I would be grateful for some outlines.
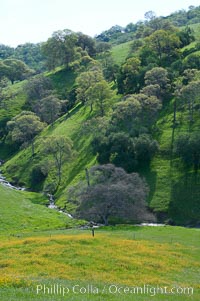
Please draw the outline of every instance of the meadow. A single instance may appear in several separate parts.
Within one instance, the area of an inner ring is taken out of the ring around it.
[[[164,300],[199,300],[200,296],[199,274],[200,270],[200,245],[199,238],[200,230],[169,226],[161,227],[117,226],[95,229],[95,237],[91,236],[91,230],[72,229],[64,230],[50,230],[39,232],[21,233],[21,235],[1,236],[0,251],[0,267],[1,271],[0,280],[0,293],[2,301],[49,300],[59,301],[64,300]],[[171,294],[161,293],[165,286],[168,293],[173,288],[178,287],[179,293]],[[192,288],[194,293],[187,291],[186,288]],[[136,291],[136,286],[143,290]]]

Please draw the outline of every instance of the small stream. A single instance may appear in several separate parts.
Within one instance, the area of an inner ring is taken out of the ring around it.
[[[57,211],[63,214],[64,214],[70,218],[73,219],[73,216],[65,211],[60,209],[60,208],[55,205],[55,203],[54,196],[52,194],[48,194],[49,204],[47,207],[50,209],[56,210]],[[11,189],[14,189],[20,191],[24,191],[27,189],[22,187],[17,187],[8,182],[2,174],[0,169],[0,184],[1,184]],[[136,225],[138,226],[165,226],[164,224],[148,223],[143,223],[141,224]],[[3,164],[2,160],[0,160],[0,167]]]
[[[56,210],[57,211],[63,214],[64,214],[70,218],[73,219],[73,216],[65,211],[60,209],[60,208],[55,205],[55,203],[54,196],[52,194],[48,194],[49,204],[47,207],[50,209]],[[20,191],[24,191],[27,189],[22,187],[17,187],[8,182],[2,174],[0,169],[0,184],[1,184],[11,189],[14,189]],[[162,226],[166,226],[165,224],[149,223],[142,223],[137,225],[138,226],[158,226],[158,227]],[[0,167],[3,164],[2,160],[0,160]]]
[[[26,190],[25,188],[21,187],[17,187],[8,182],[4,176],[2,174],[0,169],[0,182],[2,185],[12,189],[23,191]],[[0,162],[0,166],[3,164],[1,159]]]
[[[23,187],[18,187],[13,185],[9,182],[6,179],[2,174],[0,169],[0,184],[2,184],[4,186],[8,187],[8,188],[20,191],[24,191],[27,189]],[[70,214],[64,211],[59,209],[55,204],[55,201],[53,195],[49,194],[48,193],[49,203],[48,208],[51,209],[53,209],[68,216],[69,218],[73,218],[74,217]],[[0,167],[3,163],[3,162],[0,158]]]
[[[56,210],[61,213],[65,214],[66,215],[70,218],[73,218],[73,216],[65,211],[60,209],[55,205],[55,201],[53,195],[51,194],[46,195],[49,197],[49,203],[48,208]]]
[[[54,196],[52,194],[48,194],[49,204],[47,207],[50,209],[56,210],[57,211],[63,214],[64,214],[70,218],[73,219],[73,216],[65,211],[60,209],[60,208],[55,205],[55,203]],[[24,191],[27,189],[22,187],[17,187],[8,182],[2,174],[0,169],[0,184],[1,184],[11,189],[14,189],[20,191]],[[165,226],[165,224],[147,223],[143,223],[141,224],[136,225],[138,226]],[[3,164],[2,160],[0,160],[0,167]]]
[[[17,187],[8,182],[5,178],[5,176],[4,178],[0,172],[0,183],[5,186],[10,188],[13,189],[21,191],[27,190],[26,189],[21,187]]]

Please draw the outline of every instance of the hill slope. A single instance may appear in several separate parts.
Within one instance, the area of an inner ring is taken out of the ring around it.
[[[84,173],[85,167],[89,167],[95,164],[95,158],[91,151],[90,141],[91,143],[92,134],[83,130],[84,124],[90,117],[89,108],[78,106],[69,113],[57,120],[53,127],[50,126],[42,132],[42,134],[35,140],[36,152],[34,158],[31,159],[31,151],[30,147],[19,152],[3,166],[3,169],[10,180],[14,180],[10,176],[14,170],[14,177],[15,181],[26,187],[30,187],[31,183],[31,174],[34,167],[38,164],[43,164],[46,158],[42,151],[43,143],[43,139],[53,136],[58,136],[63,135],[69,137],[73,142],[73,149],[74,153],[70,161],[65,163],[63,167],[63,175],[61,185],[57,193],[57,197],[62,198],[62,202],[56,204],[63,206],[66,199],[66,189],[68,185],[71,185],[84,177]],[[56,182],[56,178],[55,171],[51,171],[45,185],[47,185]]]
[[[200,125],[198,112],[195,114],[192,126],[188,127],[187,104],[177,109],[177,126],[173,129],[173,107],[174,99],[167,99],[159,116],[156,124],[157,132],[152,133],[159,143],[160,149],[156,157],[152,160],[150,168],[138,171],[147,179],[150,187],[149,205],[157,213],[160,220],[168,221],[179,224],[195,224],[199,222],[200,211],[199,206],[199,175],[194,173],[191,168],[188,173],[181,167],[180,160],[174,157],[173,152],[173,141],[177,138],[180,133],[194,132],[199,130]],[[47,159],[50,159],[43,153],[43,143],[46,138],[56,136],[67,136],[73,141],[73,155],[68,162],[64,163],[62,169],[62,179],[60,187],[56,192],[56,203],[61,207],[73,212],[74,204],[67,203],[67,191],[69,187],[75,184],[81,179],[85,178],[85,169],[95,164],[96,159],[92,151],[91,142],[95,134],[87,126],[93,116],[90,112],[89,107],[78,104],[68,113],[64,115],[55,122],[53,126],[48,126],[40,135],[35,138],[35,154],[32,158],[30,147],[18,151],[15,155],[9,151],[9,144],[2,143],[3,146],[0,151],[0,158],[4,158],[8,160],[2,168],[7,178],[15,183],[38,191],[43,190],[47,191],[49,187],[55,185],[57,179],[55,168],[49,167],[48,173],[40,182],[34,175],[35,167],[41,171],[43,167],[48,165]],[[74,87],[77,73],[72,71],[68,72],[62,66],[51,72],[45,74],[52,79],[54,87],[59,95],[63,97],[67,97]],[[0,122],[5,125],[6,121],[22,110],[25,100],[25,96],[22,88],[24,83],[18,83],[9,88],[7,92],[16,90],[15,95],[4,102],[8,109],[8,115],[5,109],[0,109]],[[115,61],[120,64],[123,62],[128,54],[131,42],[112,47],[112,55]],[[196,37],[198,43],[198,23],[194,26]],[[177,72],[178,76],[180,75],[177,70],[172,68],[171,71]],[[200,53],[194,49],[194,53],[198,55]],[[109,104],[109,108],[111,111],[113,105]],[[181,60],[186,61],[189,55]],[[187,45],[188,49],[194,44]]]
[[[20,235],[25,232],[55,229],[64,228],[68,227],[74,224],[73,220],[72,220],[63,214],[39,204],[40,203],[44,203],[49,201],[43,196],[35,193],[28,192],[18,191],[5,187],[0,184],[0,205],[1,209],[0,216],[0,228],[1,234],[5,234],[9,235],[18,233]]]

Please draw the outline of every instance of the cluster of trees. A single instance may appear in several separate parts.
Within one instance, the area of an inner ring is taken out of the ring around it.
[[[44,70],[45,70],[45,58],[42,52],[42,43],[32,44],[34,43],[26,43],[21,45],[20,45],[15,48],[1,44],[0,45],[0,60],[10,59],[14,59],[19,60],[23,62],[31,69],[35,70],[36,72],[40,72]]]
[[[113,26],[109,29],[96,36],[96,40],[100,42],[108,42],[114,44],[118,44],[133,40],[133,39],[147,36],[151,33],[153,28],[157,30],[162,29],[170,28],[172,25],[180,27],[192,24],[199,23],[200,11],[200,7],[189,6],[188,10],[181,10],[174,13],[167,17],[157,17],[154,11],[150,11],[146,12],[144,16],[144,21],[139,21],[136,23],[130,23],[124,27],[117,25]]]
[[[60,100],[56,94],[55,90],[53,89],[51,80],[48,78],[42,75],[38,75],[38,76],[33,77],[25,84],[24,89],[26,93],[27,97],[26,102],[26,106],[40,117],[41,121],[45,122],[49,124],[53,125],[54,121],[59,117],[66,104],[66,101],[62,100]]]
[[[191,5],[187,11],[185,10],[180,10],[176,12],[171,14],[167,19],[173,23],[174,25],[179,26],[183,26],[192,24],[199,23],[200,13],[200,6],[198,6],[196,7]]]
[[[96,53],[95,42],[92,38],[84,34],[80,33],[76,33],[70,30],[66,29],[66,30],[54,32],[51,38],[48,39],[42,46],[42,50],[46,58],[47,62],[48,69],[53,69],[58,66],[64,65],[67,68],[78,68],[82,65],[85,65],[92,60]]]
[[[20,81],[25,79],[32,75],[34,71],[29,68],[23,61],[15,59],[3,59],[5,60],[0,60],[0,81],[5,78],[7,78],[12,84],[16,81]]]
[[[64,162],[66,162],[71,158],[72,154],[72,141],[68,137],[64,136],[53,136],[49,137],[42,137],[43,145],[39,152],[41,152],[43,156],[47,157],[49,159],[45,159],[45,164],[37,165],[37,173],[35,168],[33,171],[34,177],[38,177],[38,174],[40,174],[45,178],[51,170],[51,169],[56,170],[56,180],[53,184],[53,192],[57,189],[61,182],[62,176],[62,169]],[[32,158],[35,154],[35,137],[45,128],[46,124],[40,121],[40,118],[34,113],[30,111],[23,111],[6,124],[10,135],[13,142],[18,143],[22,147],[26,147],[31,146],[31,150]],[[32,184],[36,184],[34,180],[32,177]],[[51,191],[52,193],[52,186]]]
[[[80,73],[76,80],[77,87],[76,92],[77,97],[77,101],[87,106],[90,106],[90,112],[93,112],[94,107],[98,114],[102,117],[104,116],[109,103],[114,95],[109,85],[105,79],[104,78],[102,70],[98,64],[95,64],[88,70],[84,72]]]
[[[116,83],[119,93],[124,95],[119,103],[113,106],[113,110],[107,118],[102,119],[96,128],[96,135],[92,143],[94,154],[97,154],[97,159],[100,164],[115,164],[115,166],[121,167],[128,172],[139,171],[141,167],[148,166],[152,158],[158,150],[158,144],[156,140],[152,139],[153,130],[162,106],[166,106],[170,99],[174,96],[174,110],[173,131],[172,135],[174,135],[174,130],[177,125],[177,109],[185,111],[188,110],[188,118],[190,125],[189,129],[192,129],[192,125],[199,112],[199,85],[199,66],[198,44],[189,52],[180,50],[195,40],[192,30],[188,27],[182,30],[178,30],[167,20],[160,18],[156,18],[152,11],[146,15],[147,23],[142,25],[136,30],[138,37],[142,37],[144,40],[137,40],[133,42],[132,50],[129,56],[119,69],[113,69],[114,65],[110,58],[108,49],[105,51],[101,61],[107,70],[115,70],[115,76],[108,78]],[[179,136],[175,141],[174,148],[174,155],[180,158],[185,168],[193,168],[196,173],[200,166],[200,162],[199,135],[192,132],[187,134]],[[85,206],[89,204],[91,205],[96,191],[95,187],[88,187],[83,189],[83,195],[80,212],[84,210]],[[88,215],[96,214],[97,207],[90,206],[91,212],[87,206]],[[116,35],[122,34],[122,28],[112,28]],[[111,32],[105,32],[105,37],[101,36],[102,40],[107,38]],[[174,143],[174,137],[172,137],[172,143]],[[104,195],[108,201],[109,197]],[[91,202],[86,202],[88,198]],[[100,203],[104,202],[100,199]],[[101,220],[104,219],[101,215]]]
[[[147,37],[141,43],[137,40],[133,42],[130,54],[126,61],[121,67],[117,80],[119,93],[138,93],[145,84],[150,84],[146,80],[147,72],[155,68],[164,68],[162,69],[154,69],[157,73],[154,72],[154,82],[159,81],[159,78],[166,78],[167,74],[163,73],[169,73],[172,81],[186,69],[188,68],[188,64],[191,65],[191,60],[193,64],[192,68],[199,68],[199,58],[194,54],[190,54],[190,57],[183,61],[183,54],[180,50],[182,47],[190,43],[194,38],[190,30],[179,31],[175,28],[166,29],[162,29],[156,30]],[[139,54],[135,57],[135,51]],[[163,70],[167,68],[168,72]],[[181,38],[182,34],[184,37]]]
[[[39,117],[34,113],[30,111],[22,111],[21,113],[15,116],[12,120],[7,123],[7,126],[13,142],[16,142],[24,146],[31,144],[32,148],[32,154],[33,156],[35,152],[34,141],[34,137],[38,134],[44,129],[45,125],[45,124],[41,122]]]
[[[92,144],[93,148],[93,152],[97,155],[98,162],[101,164],[111,163],[124,168],[127,172],[131,172],[135,171],[139,169],[143,166],[148,166],[152,158],[158,150],[158,143],[154,140],[147,134],[143,134],[138,137],[132,138],[128,133],[122,132],[111,132],[104,137],[100,135],[94,139]]]
[[[51,38],[46,42],[34,44],[32,43],[26,43],[15,48],[0,44],[0,60],[8,59],[6,58],[21,60],[31,68],[39,72],[44,71],[46,63],[49,69],[59,65],[64,65],[68,66],[73,60],[80,63],[81,57],[84,57],[83,61],[87,58],[88,60],[88,56],[94,58],[97,53],[104,51],[110,48],[110,43],[121,43],[142,37],[148,36],[156,30],[174,30],[172,24],[176,26],[180,26],[199,23],[200,7],[189,6],[188,11],[182,10],[174,13],[167,17],[156,17],[155,13],[151,11],[145,12],[145,21],[139,21],[135,24],[131,23],[124,27],[117,25],[113,26],[108,30],[104,31],[94,39],[80,32],[76,33],[67,29],[54,32]],[[178,33],[182,47],[188,44],[193,39],[191,31],[188,26],[186,29]],[[169,44],[178,45],[176,40],[170,36]]]
[[[30,43],[26,43],[18,46],[14,49],[13,58],[23,61],[27,66],[32,69],[39,73],[46,70],[46,65],[45,67],[46,61],[44,54],[42,52],[42,43],[36,43],[38,44]]]
[[[170,90],[170,85],[167,72],[164,68],[156,67],[145,73],[145,85],[138,94],[128,94],[122,97],[120,101],[113,105],[113,109],[110,113],[105,126],[101,121],[101,128],[97,126],[95,138],[92,143],[93,151],[97,156],[98,162],[101,164],[111,163],[124,168],[126,171],[131,172],[138,170],[144,165],[148,166],[150,164],[151,160],[158,150],[158,142],[152,138],[152,132],[163,102]],[[130,87],[135,87],[134,85],[130,85]]]
[[[29,79],[24,86],[24,91],[26,95],[26,104],[25,102],[26,111],[23,111],[7,122],[7,126],[8,136],[15,145],[19,147],[24,148],[31,146],[31,154],[33,158],[36,153],[36,148],[40,154],[46,158],[45,161],[33,167],[31,178],[31,184],[33,188],[38,185],[37,180],[38,178],[42,181],[46,178],[49,173],[56,175],[54,181],[45,189],[54,193],[61,183],[63,163],[68,161],[72,154],[72,142],[67,136],[52,136],[49,138],[43,137],[43,147],[39,149],[35,147],[36,136],[49,124],[53,126],[55,121],[61,114],[65,113],[65,109],[67,102],[59,99],[54,90],[50,79],[43,75],[37,75]]]

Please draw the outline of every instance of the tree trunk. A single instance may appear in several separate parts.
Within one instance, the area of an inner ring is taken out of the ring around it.
[[[189,114],[189,122],[192,123],[193,121],[193,113],[194,107],[193,100],[189,100],[188,106]]]
[[[61,181],[61,174],[62,162],[60,161],[58,165],[58,187],[60,185]]]
[[[32,155],[33,157],[35,152],[34,145],[34,141],[32,139],[31,144],[32,151]]]
[[[176,110],[177,108],[176,103],[176,99],[174,103],[173,117],[173,127],[175,127],[176,119]]]
[[[60,150],[58,154],[54,154],[56,168],[57,168],[58,184],[57,186],[59,186],[61,182],[62,168],[62,151]]]
[[[85,168],[86,177],[88,188],[90,185],[90,180],[89,173],[87,168]]]
[[[104,117],[104,109],[103,102],[100,102],[100,107],[101,117]]]
[[[90,107],[90,114],[93,110],[93,104],[91,102]]]
[[[104,216],[106,215],[102,216],[104,223],[105,226],[108,226],[108,216]]]
[[[51,127],[53,127],[54,120],[53,119],[53,111],[51,109]]]

